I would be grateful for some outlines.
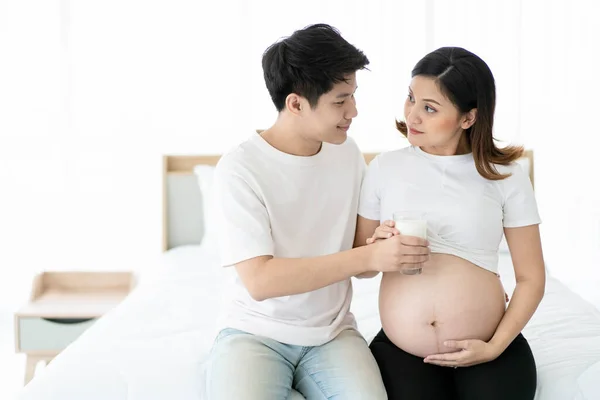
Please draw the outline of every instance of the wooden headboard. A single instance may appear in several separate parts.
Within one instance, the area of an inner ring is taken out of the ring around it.
[[[218,155],[164,155],[163,160],[163,224],[162,251],[178,246],[187,244],[200,243],[203,231],[202,195],[193,171],[196,165],[216,165],[221,156]]]
[[[203,228],[202,195],[196,178],[193,171],[196,165],[216,165],[221,155],[164,155],[163,160],[163,227],[162,250],[165,251],[177,246],[200,243],[204,229]],[[529,173],[532,184],[534,183],[533,151],[527,150],[520,161],[526,164],[529,169]],[[368,164],[379,153],[364,153],[365,160]]]

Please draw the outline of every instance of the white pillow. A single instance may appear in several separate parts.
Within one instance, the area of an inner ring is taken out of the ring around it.
[[[194,167],[194,171],[202,196],[203,214],[204,230],[202,240],[202,244],[216,241],[216,225],[214,220],[215,216],[213,188],[214,174],[215,166],[202,164]]]

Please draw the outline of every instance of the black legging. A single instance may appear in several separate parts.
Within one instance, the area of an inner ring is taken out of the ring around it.
[[[389,400],[533,400],[535,395],[537,378],[535,361],[528,343],[520,333],[499,357],[492,361],[469,367],[450,368],[424,363],[423,358],[412,355],[396,347],[381,330],[371,343],[370,348],[379,366],[388,395]]]

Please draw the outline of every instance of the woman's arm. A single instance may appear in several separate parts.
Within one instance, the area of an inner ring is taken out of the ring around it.
[[[367,239],[371,237],[379,225],[379,221],[375,220],[368,219],[358,215],[357,220],[356,230],[354,244],[354,248],[363,246],[367,244]],[[376,271],[371,271],[369,272],[365,272],[355,276],[358,278],[371,278],[377,275],[379,273]]]
[[[358,215],[357,218],[356,230],[355,234],[354,245],[353,247],[360,247],[367,244],[367,239],[372,237],[376,229],[380,225],[380,221],[368,219]]]
[[[522,330],[530,319],[538,306],[544,294],[545,282],[545,271],[538,225],[525,226],[527,227],[505,228],[505,234],[512,258],[516,276],[516,287],[509,305],[493,336],[489,342],[478,340],[451,340],[444,343],[447,347],[457,348],[456,352],[431,355],[424,358],[425,362],[443,366],[464,367],[490,361],[498,357]]]
[[[545,288],[545,270],[539,228],[538,224],[530,226],[504,229],[505,235],[511,255],[516,277],[516,287],[506,312],[497,328],[495,333],[489,343],[495,347],[500,355],[523,329],[534,313],[543,297]]]

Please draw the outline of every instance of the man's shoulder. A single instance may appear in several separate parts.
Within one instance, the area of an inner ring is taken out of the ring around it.
[[[257,157],[257,150],[255,144],[253,144],[251,139],[249,138],[233,146],[223,153],[216,166],[216,173],[243,173],[244,171],[248,171],[253,164]]]

